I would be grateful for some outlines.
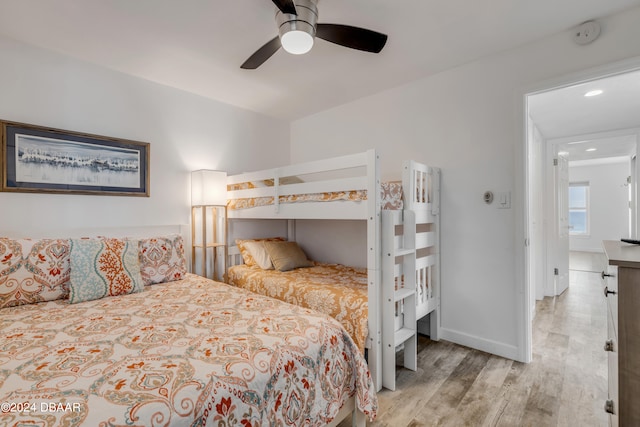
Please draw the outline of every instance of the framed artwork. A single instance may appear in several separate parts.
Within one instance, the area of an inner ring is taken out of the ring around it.
[[[0,170],[2,178],[0,191],[131,196],[149,196],[149,155],[150,147],[148,143],[100,136],[0,120],[1,153]]]

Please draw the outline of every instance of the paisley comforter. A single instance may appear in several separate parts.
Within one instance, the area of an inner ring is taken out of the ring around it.
[[[0,426],[234,426],[291,425],[323,426],[331,421],[349,398],[355,396],[357,407],[371,419],[376,416],[377,400],[366,363],[351,338],[335,320],[312,311],[189,274],[185,280],[147,286],[143,292],[74,304],[61,300],[1,309],[0,318]]]
[[[315,310],[328,315],[339,321],[355,342],[363,354],[368,333],[368,296],[367,273],[365,269],[346,266],[338,264],[326,264],[316,263],[313,267],[296,269],[282,272],[275,270],[264,270],[256,266],[238,265],[230,268],[228,274],[229,283],[256,293],[276,298],[286,302]]]

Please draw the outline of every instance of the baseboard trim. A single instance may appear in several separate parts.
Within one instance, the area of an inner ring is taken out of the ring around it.
[[[519,360],[518,357],[519,352],[517,346],[510,345],[503,343],[471,335],[458,331],[441,327],[441,339],[482,351],[513,360]]]
[[[604,251],[602,247],[589,247],[587,248],[574,248],[570,249],[570,252],[580,252],[599,253],[604,254]]]

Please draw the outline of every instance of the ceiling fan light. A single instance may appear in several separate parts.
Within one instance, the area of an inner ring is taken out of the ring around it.
[[[296,15],[283,13],[278,10],[275,17],[279,30],[280,41],[283,49],[289,53],[298,55],[308,53],[313,46],[316,33],[316,26],[318,15],[316,4],[316,0],[294,0],[297,13]]]
[[[312,35],[304,31],[298,30],[294,30],[284,33],[281,37],[281,42],[283,49],[289,53],[298,55],[300,54],[304,54],[310,51],[314,43],[314,39]]]

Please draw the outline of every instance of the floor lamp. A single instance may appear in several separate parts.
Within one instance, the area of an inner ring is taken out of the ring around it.
[[[225,281],[227,266],[227,223],[226,200],[227,189],[226,178],[226,172],[207,170],[198,170],[191,173],[191,196],[192,204],[191,220],[192,236],[191,271],[196,274],[216,280]],[[219,251],[223,252],[221,261],[218,256]],[[208,258],[211,252],[213,258]]]

